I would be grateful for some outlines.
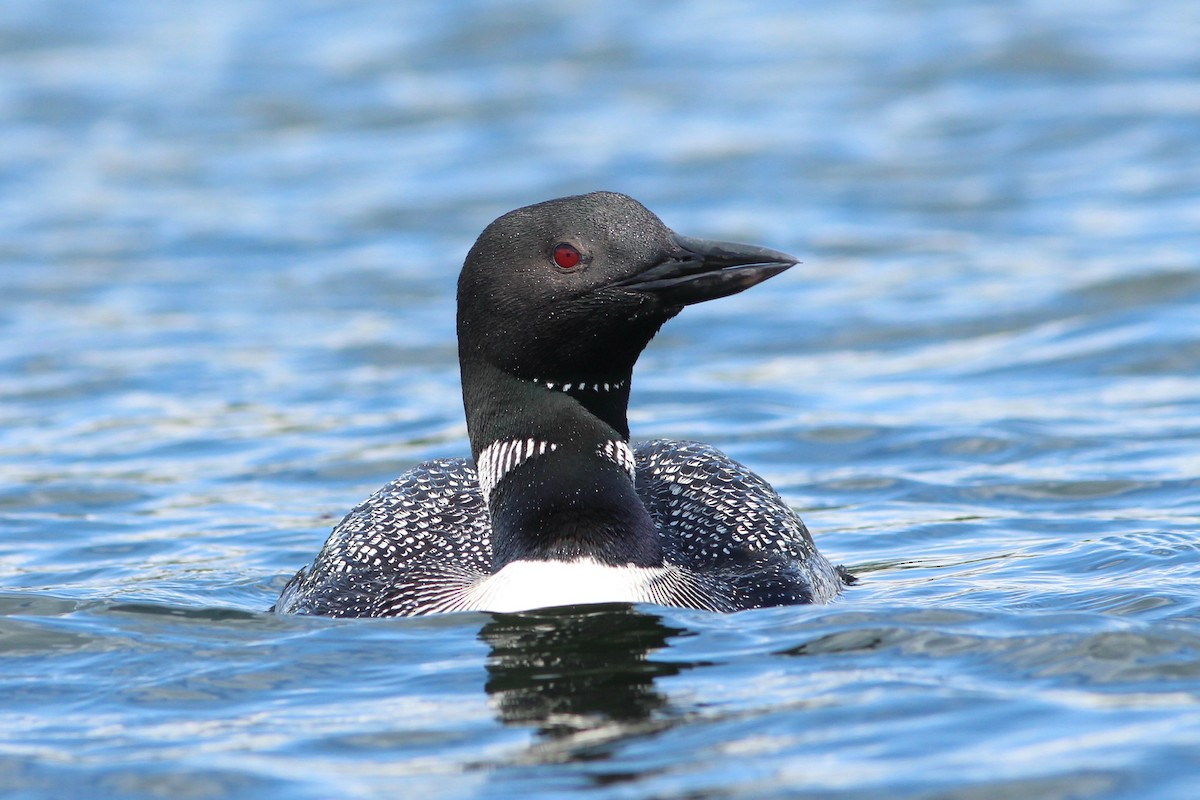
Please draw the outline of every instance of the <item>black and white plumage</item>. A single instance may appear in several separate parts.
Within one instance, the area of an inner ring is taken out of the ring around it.
[[[845,575],[819,555],[803,522],[765,481],[742,465],[703,443],[656,440],[634,445],[637,493],[663,536],[665,564],[674,568],[646,580],[640,601],[721,611],[763,606],[829,601],[839,593]],[[335,529],[310,569],[297,574],[279,596],[280,611],[333,616],[395,616],[472,609],[479,601],[469,593],[493,574],[491,526],[475,465],[464,459],[438,459],[413,468],[350,512]]]
[[[765,248],[689,239],[673,233],[640,204],[622,195],[598,193],[542,203],[504,215],[485,230],[466,259],[459,283],[459,344],[464,400],[474,460],[444,459],[419,464],[350,512],[333,531],[312,565],[289,580],[275,607],[278,612],[342,616],[394,616],[465,610],[510,611],[594,602],[644,602],[721,611],[832,600],[850,577],[819,554],[803,522],[764,480],[705,444],[659,440],[629,446],[626,413],[633,362],[661,325],[686,305],[738,292],[795,264],[795,258]]]

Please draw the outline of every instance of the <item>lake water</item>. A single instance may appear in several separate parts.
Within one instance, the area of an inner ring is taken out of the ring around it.
[[[6,798],[780,797],[897,798],[1191,798],[1200,784],[1200,6],[1193,2],[875,0],[865,3],[377,2],[6,0],[0,10],[0,792]],[[352,505],[418,460],[467,453],[455,362],[453,285],[465,251],[486,222],[519,204],[602,187],[631,193],[683,234],[749,241],[797,253],[804,264],[746,294],[687,310],[654,341],[636,372],[630,420],[636,436],[705,439],[761,472],[803,514],[823,550],[862,578],[836,604],[719,615],[646,606],[365,621],[275,617],[263,611]]]

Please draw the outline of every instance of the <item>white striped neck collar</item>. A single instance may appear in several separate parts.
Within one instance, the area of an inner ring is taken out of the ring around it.
[[[557,443],[533,438],[497,440],[482,450],[477,461],[477,474],[485,500],[489,501],[498,484],[511,472],[525,462],[557,451],[561,446]],[[597,444],[595,451],[597,455],[621,467],[628,475],[631,481],[635,480],[636,466],[634,454],[628,443],[620,439],[610,439]]]

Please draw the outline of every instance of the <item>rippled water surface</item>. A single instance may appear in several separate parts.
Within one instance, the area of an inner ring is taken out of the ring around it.
[[[325,3],[6,0],[0,10],[0,787],[4,798],[109,798],[658,797],[1187,798],[1200,786],[1200,12],[1195,2],[573,2]],[[687,310],[649,348],[634,379],[634,436],[706,439],[763,473],[806,518],[824,551],[862,578],[834,605],[717,615],[647,606],[364,622],[275,617],[263,611],[349,507],[417,460],[467,452],[455,363],[453,282],[467,246],[493,216],[528,202],[601,187],[632,193],[683,233],[756,242],[799,254],[805,264],[746,294]]]

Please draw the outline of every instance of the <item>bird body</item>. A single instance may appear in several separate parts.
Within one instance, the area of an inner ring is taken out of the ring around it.
[[[504,215],[486,228],[468,254],[459,281],[459,357],[472,459],[443,459],[418,465],[350,512],[334,530],[316,560],[287,583],[275,607],[280,612],[348,616],[393,616],[464,610],[509,611],[597,602],[644,602],[720,611],[831,600],[849,577],[818,553],[804,524],[763,479],[708,445],[662,440],[630,445],[626,414],[632,370],[637,357],[662,325],[686,305],[733,294],[787,269],[796,259],[765,248],[681,237],[633,199],[614,193],[596,193],[539,203]]]

